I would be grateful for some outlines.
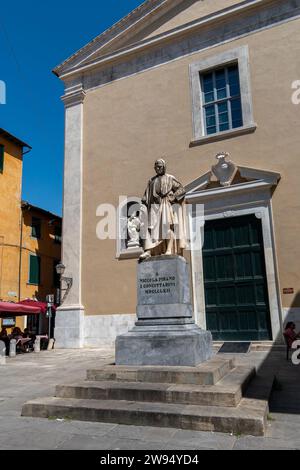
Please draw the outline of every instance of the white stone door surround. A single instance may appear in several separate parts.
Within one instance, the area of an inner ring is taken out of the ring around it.
[[[271,326],[273,340],[281,342],[282,322],[282,314],[275,245],[273,225],[272,204],[272,188],[277,185],[280,178],[279,173],[261,171],[248,168],[238,167],[240,173],[243,178],[256,178],[245,183],[211,189],[205,189],[211,178],[210,172],[187,186],[187,202],[191,204],[204,204],[204,221],[235,217],[252,214],[261,219],[262,227],[269,301]],[[197,237],[191,252],[192,279],[194,308],[196,323],[202,328],[206,329],[206,320],[202,250],[203,241],[202,236]],[[190,230],[201,225],[201,220],[196,220],[196,216],[190,216]]]

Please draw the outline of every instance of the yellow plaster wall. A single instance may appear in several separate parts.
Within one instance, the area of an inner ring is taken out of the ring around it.
[[[26,208],[23,212],[23,238],[21,288],[21,298],[31,298],[35,296],[41,301],[45,301],[46,295],[51,294],[55,294],[55,288],[53,282],[53,262],[55,261],[59,262],[61,257],[61,245],[54,242],[54,226],[48,224],[52,219],[43,213],[34,209],[27,211]],[[41,280],[40,285],[33,285],[29,284],[29,262],[30,254],[34,254],[40,256],[41,260]],[[39,239],[33,238],[31,229],[32,217],[35,217],[41,219],[41,238]]]
[[[0,298],[3,300],[18,300],[17,297],[9,296],[9,293],[15,292],[18,296],[18,280],[19,258],[20,230],[20,217],[21,213],[20,208],[21,192],[22,170],[22,148],[8,141],[0,136],[0,144],[4,145],[4,166],[3,173],[0,173],[0,277]]]

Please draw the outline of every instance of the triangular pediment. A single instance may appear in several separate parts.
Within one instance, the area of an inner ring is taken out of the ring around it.
[[[239,0],[147,0],[121,20],[93,40],[53,70],[59,76],[70,71],[74,71],[78,68],[107,56],[117,51],[125,49],[133,44],[137,45],[158,36],[166,34],[171,31],[210,15],[244,2]]]
[[[254,189],[258,184],[271,187],[277,185],[281,178],[279,173],[272,171],[240,166],[232,162],[229,158],[229,154],[225,153],[221,153],[217,155],[218,164],[212,166],[212,169],[187,185],[185,188],[188,196],[204,191],[215,190],[221,190],[225,188],[229,188],[242,189],[247,186],[247,188],[253,186]]]
[[[239,3],[241,3],[241,0],[186,0],[174,6],[160,18],[158,18],[146,27],[134,38],[134,42],[143,40],[174,30],[179,27],[189,24],[196,20],[200,19]]]

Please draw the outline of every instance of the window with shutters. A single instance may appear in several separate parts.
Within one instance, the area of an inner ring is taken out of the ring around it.
[[[30,254],[29,257],[29,284],[38,285],[40,285],[41,269],[41,261],[39,256],[34,255]]]

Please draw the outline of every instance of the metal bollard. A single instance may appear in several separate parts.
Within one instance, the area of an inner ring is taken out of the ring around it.
[[[40,341],[41,341],[40,337],[36,337],[36,339],[34,343],[34,351],[35,353],[40,352]]]
[[[48,351],[52,350],[54,346],[54,339],[52,338],[51,340],[50,338],[48,344],[47,349]]]
[[[9,357],[16,357],[16,349],[17,341],[15,339],[11,339],[10,342]]]
[[[4,365],[5,364],[6,356],[6,346],[4,342],[0,340],[0,365]]]

